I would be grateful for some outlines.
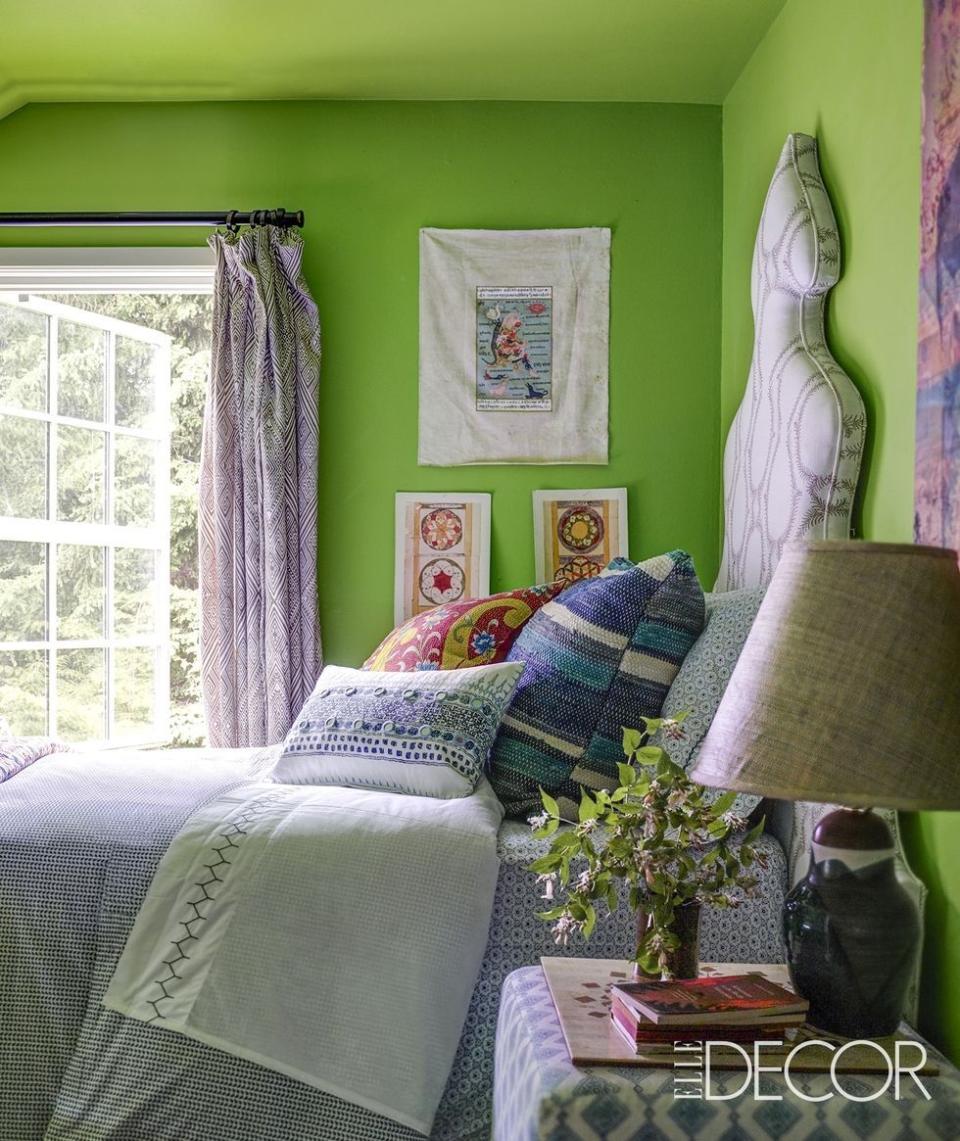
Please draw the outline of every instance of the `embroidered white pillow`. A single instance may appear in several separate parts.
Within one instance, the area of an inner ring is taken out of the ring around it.
[[[494,739],[524,666],[521,662],[477,666],[467,670],[403,672],[380,672],[327,666],[285,740],[272,778],[280,783],[341,785],[440,798],[469,796],[483,775]]]

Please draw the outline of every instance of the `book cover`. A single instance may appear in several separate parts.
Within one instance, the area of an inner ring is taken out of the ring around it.
[[[621,983],[612,988],[612,994],[620,996],[627,1006],[657,1025],[675,1025],[696,1026],[718,1023],[731,1024],[752,1022],[759,1018],[806,1012],[809,1004],[791,991],[757,974],[733,976],[717,976],[696,979]]]
[[[662,1047],[669,1050],[677,1043],[716,1039],[749,1044],[758,1040],[786,1040],[788,1033],[802,1024],[802,1015],[794,1021],[772,1017],[759,1023],[726,1025],[715,1024],[701,1025],[658,1025],[645,1020],[638,1021],[637,1016],[622,1004],[615,1000],[611,1005],[611,1016],[617,1028],[628,1041],[644,1050]]]

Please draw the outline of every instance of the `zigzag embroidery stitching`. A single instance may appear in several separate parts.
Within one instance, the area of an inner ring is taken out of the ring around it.
[[[232,849],[239,850],[238,839],[249,834],[242,825],[249,825],[260,815],[275,804],[285,794],[273,793],[245,809],[218,834],[222,843],[210,848],[218,856],[214,862],[203,865],[209,873],[209,877],[195,882],[194,886],[200,889],[203,894],[196,899],[187,900],[186,905],[193,909],[193,915],[185,920],[178,920],[177,924],[185,933],[169,941],[176,954],[162,961],[169,974],[152,982],[159,988],[161,993],[157,998],[144,1000],[154,1011],[154,1015],[146,1020],[149,1024],[166,1018],[160,1007],[162,1003],[175,997],[166,987],[175,981],[182,981],[183,977],[175,971],[174,966],[182,962],[190,962],[190,957],[184,950],[184,946],[200,939],[193,929],[194,924],[205,923],[208,917],[201,910],[202,905],[215,902],[216,897],[207,890],[215,883],[221,884],[225,882],[214,869],[232,866],[232,860],[227,859],[224,853]]]

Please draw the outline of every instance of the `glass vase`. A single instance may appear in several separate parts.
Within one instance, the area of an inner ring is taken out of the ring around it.
[[[667,972],[672,978],[687,979],[698,977],[699,965],[699,932],[701,913],[701,903],[693,901],[681,905],[675,909],[672,930],[679,940],[679,945],[668,957]],[[637,911],[637,950],[652,924],[652,915],[641,906]],[[635,962],[633,974],[637,978],[662,978],[661,973],[649,974],[640,968],[639,963]]]

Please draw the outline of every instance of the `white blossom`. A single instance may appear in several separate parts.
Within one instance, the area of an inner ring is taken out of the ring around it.
[[[543,885],[544,890],[540,898],[550,901],[554,901],[557,881],[557,877],[555,873],[542,874],[537,876],[537,883]]]
[[[593,874],[588,868],[579,874],[575,886],[575,890],[583,892],[590,892],[594,885]]]
[[[538,829],[543,827],[549,822],[550,818],[549,814],[545,810],[540,813],[529,817],[528,822],[532,829]]]
[[[558,918],[552,927],[552,931],[555,943],[559,946],[565,947],[568,946],[571,935],[581,928],[582,924],[575,920],[570,915],[563,915]]]
[[[684,730],[680,721],[672,718],[667,718],[662,721],[661,726],[661,731],[666,738],[672,740],[684,740],[686,735]]]

